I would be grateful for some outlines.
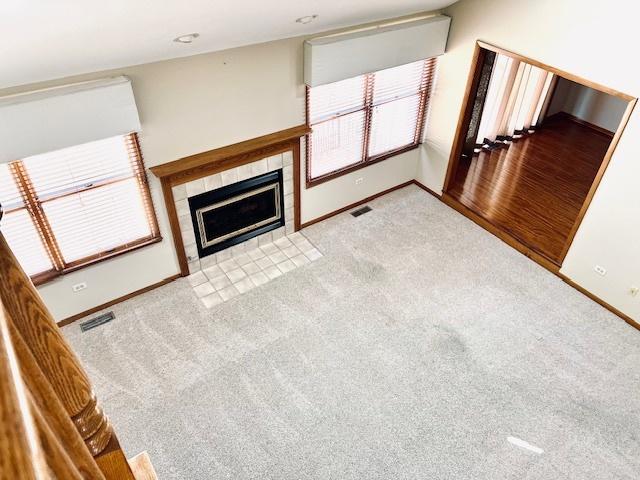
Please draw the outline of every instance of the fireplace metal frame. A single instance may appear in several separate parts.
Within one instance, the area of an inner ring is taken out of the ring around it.
[[[278,228],[285,225],[284,210],[283,176],[282,169],[271,172],[191,197],[188,200],[193,227],[195,233],[198,256],[202,258]],[[231,233],[214,242],[207,242],[204,233],[202,214],[214,209],[264,191],[274,188],[276,197],[276,212],[275,216]]]

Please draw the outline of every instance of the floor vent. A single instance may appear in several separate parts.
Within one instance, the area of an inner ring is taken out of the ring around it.
[[[84,322],[80,324],[81,330],[83,332],[92,329],[109,322],[115,318],[115,314],[111,311]]]
[[[369,206],[365,206],[361,208],[351,212],[351,214],[353,217],[357,217],[362,215],[372,210]]]

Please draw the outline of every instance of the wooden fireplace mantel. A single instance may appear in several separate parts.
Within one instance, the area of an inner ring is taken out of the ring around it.
[[[293,159],[294,228],[297,232],[300,228],[300,138],[310,132],[310,128],[306,125],[301,125],[231,145],[196,154],[150,168],[151,172],[160,179],[169,220],[181,274],[185,276],[189,274],[188,262],[180,229],[179,221],[175,205],[172,187],[212,175],[274,155],[288,151],[292,151]]]
[[[149,168],[151,172],[160,179],[169,178],[172,185],[178,185],[199,178],[242,165],[263,157],[278,153],[279,147],[289,146],[292,142],[299,143],[299,138],[310,132],[310,128],[304,124],[241,142],[179,159],[174,161]]]

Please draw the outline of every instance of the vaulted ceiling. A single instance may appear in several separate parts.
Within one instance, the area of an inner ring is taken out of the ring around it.
[[[191,55],[317,32],[424,11],[439,9],[452,4],[456,0],[107,0],[1,0],[0,5],[0,88],[95,71]],[[174,43],[173,38],[197,31],[201,36],[191,44]],[[310,24],[295,23],[297,18],[314,14],[320,15]]]

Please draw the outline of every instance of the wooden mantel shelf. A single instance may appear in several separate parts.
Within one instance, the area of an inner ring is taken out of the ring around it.
[[[221,170],[231,168],[238,163],[237,159],[250,154],[254,154],[265,148],[270,148],[276,145],[289,142],[294,139],[298,139],[310,132],[310,128],[304,124],[294,127],[248,140],[194,155],[186,157],[150,168],[151,172],[157,177],[161,179],[168,177],[181,177],[183,173],[196,171],[206,167],[210,169],[212,165],[216,165]]]

